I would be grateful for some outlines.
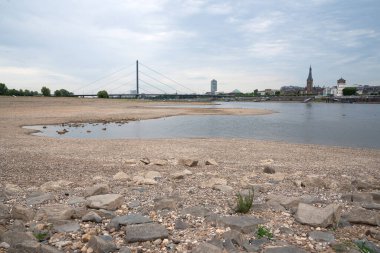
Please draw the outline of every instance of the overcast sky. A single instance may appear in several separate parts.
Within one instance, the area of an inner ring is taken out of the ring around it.
[[[350,84],[380,85],[380,0],[374,0],[264,0],[116,0],[112,1],[96,0],[0,0],[0,81],[10,88],[39,90],[44,84],[53,91],[62,88],[79,93],[95,92],[101,88],[114,92],[129,92],[135,84],[133,71],[136,60],[189,88],[187,89],[161,77],[147,68],[141,66],[142,92],[159,92],[155,87],[168,92],[209,91],[211,78],[218,80],[218,90],[227,92],[237,89],[247,92],[269,88],[275,89],[285,85],[306,85],[309,65],[313,67],[314,85],[331,86],[342,76]],[[169,87],[159,83],[151,77],[169,85]],[[106,76],[119,70],[115,75]],[[92,84],[95,80],[107,76]]]

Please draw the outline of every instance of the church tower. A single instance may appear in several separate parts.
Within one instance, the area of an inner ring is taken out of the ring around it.
[[[313,92],[313,85],[312,70],[311,65],[310,65],[308,78],[307,79],[307,87],[306,85],[307,94],[312,94]]]

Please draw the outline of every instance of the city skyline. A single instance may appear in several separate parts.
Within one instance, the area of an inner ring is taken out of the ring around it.
[[[132,65],[138,59],[199,93],[209,91],[210,79],[218,79],[218,89],[228,92],[237,89],[247,93],[257,89],[278,89],[285,85],[305,85],[309,64],[313,67],[314,86],[333,86],[342,75],[350,84],[380,85],[380,23],[377,19],[380,3],[373,0],[363,2],[326,0],[300,1],[209,1],[205,0],[183,1],[158,0],[141,3],[130,1],[111,1],[107,5],[102,1],[76,1],[54,2],[38,0],[32,2],[0,0],[0,31],[2,35],[0,42],[0,81],[11,88],[37,90],[45,85],[53,90],[64,88],[72,91],[124,66]],[[125,87],[125,92],[134,88],[131,81],[131,87]]]

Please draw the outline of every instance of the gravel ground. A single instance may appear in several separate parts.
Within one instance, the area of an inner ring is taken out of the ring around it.
[[[341,203],[340,196],[352,189],[346,187],[355,179],[380,179],[380,150],[286,143],[269,141],[238,139],[171,139],[149,140],[104,140],[60,139],[32,136],[30,130],[20,128],[24,125],[31,125],[75,122],[133,120],[178,115],[203,114],[257,115],[271,112],[261,110],[181,108],[157,108],[158,102],[150,102],[69,98],[42,98],[0,97],[0,179],[3,186],[7,183],[18,185],[24,190],[38,187],[47,181],[67,180],[72,182],[70,195],[80,195],[83,189],[96,183],[103,182],[108,183],[114,192],[127,194],[126,201],[138,200],[142,205],[140,212],[145,212],[155,219],[162,219],[162,223],[170,227],[176,214],[167,214],[160,218],[151,213],[155,198],[176,195],[181,196],[182,207],[201,205],[210,207],[214,213],[231,214],[230,203],[235,200],[235,193],[253,185],[260,185],[261,189],[255,196],[255,202],[262,202],[271,195],[299,196],[305,194],[314,195],[328,203]],[[270,221],[267,225],[274,231],[284,224],[289,222],[299,237],[278,238],[292,244],[298,245],[310,251],[317,250],[302,239],[311,230],[309,226],[295,224],[294,219],[280,212],[273,212],[268,210],[257,213],[253,211],[249,212]],[[151,170],[160,172],[164,177],[158,185],[146,186],[147,190],[141,195],[129,189],[135,187],[133,182],[124,183],[113,180],[112,176],[122,170],[132,177]],[[125,163],[130,159],[140,159],[146,157],[153,160],[177,161],[183,157],[198,160],[200,165],[190,169],[193,174],[184,180],[173,180],[171,174],[186,169],[170,162],[165,166],[137,164],[131,167]],[[195,245],[212,238],[216,231],[206,225],[197,225],[195,220],[195,228],[180,233],[172,232],[171,237],[190,240]],[[298,187],[294,184],[298,180],[303,181],[308,175],[316,175],[338,185],[327,189]],[[335,230],[335,237],[340,240],[363,238],[367,227],[362,225]],[[217,191],[203,185],[215,178],[227,179],[227,184],[233,188],[232,192]],[[208,159],[214,159],[219,165],[209,167],[203,163]],[[267,174],[262,171],[267,165],[276,170],[276,174]],[[345,210],[351,207],[344,205]]]

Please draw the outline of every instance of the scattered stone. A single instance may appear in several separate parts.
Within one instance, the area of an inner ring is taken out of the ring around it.
[[[7,249],[11,246],[7,243],[5,242],[1,242],[3,243],[0,243],[0,248]]]
[[[130,215],[118,216],[113,218],[110,222],[108,226],[108,228],[114,228],[117,230],[119,229],[120,225],[125,225],[123,226],[130,225],[143,224],[147,223],[151,223],[152,221],[150,218],[143,216],[139,214],[128,214]]]
[[[294,235],[294,231],[291,229],[287,227],[280,227],[279,230],[280,233],[286,235]]]
[[[124,161],[125,164],[129,166],[134,166],[139,162],[135,159],[128,159]]]
[[[6,219],[10,218],[11,215],[10,215],[8,206],[4,205],[5,204],[0,203],[0,220],[2,219]]]
[[[154,160],[153,163],[154,165],[161,166],[165,166],[169,163],[168,162],[167,160],[159,159],[158,160]]]
[[[301,186],[311,188],[327,188],[327,181],[324,177],[323,175],[307,175],[305,179],[303,180],[302,181]]]
[[[357,179],[352,181],[352,185],[358,189],[359,190],[380,190],[380,182],[379,180],[371,179],[367,180],[367,181],[359,179]]]
[[[114,175],[113,178],[115,180],[125,181],[130,179],[130,178],[125,172],[121,171],[120,171]]]
[[[119,251],[119,253],[131,253],[131,250],[127,247],[122,247]]]
[[[369,203],[373,202],[373,197],[371,193],[365,193],[357,192],[359,193],[354,193],[346,194],[342,195],[342,200],[349,202]]]
[[[17,185],[9,183],[5,185],[4,189],[5,195],[11,196],[19,194],[23,192],[22,188]]]
[[[192,206],[194,207],[189,207],[182,210],[182,214],[187,215],[185,214],[189,214],[195,217],[204,217],[209,216],[212,212],[208,209],[204,207],[200,206]]]
[[[259,224],[261,224],[265,223],[265,221],[261,219],[251,216],[226,216],[219,218],[217,222],[225,227],[229,227],[242,233],[249,233],[256,232]]]
[[[35,215],[35,220],[40,221],[45,221],[53,223],[58,221],[65,220],[69,220],[73,217],[74,213],[74,209],[69,206],[57,204],[54,205],[41,207],[37,212],[36,217]]]
[[[188,228],[189,226],[188,224],[180,219],[176,219],[174,224],[174,228],[177,230],[183,230]]]
[[[92,248],[94,253],[95,253],[114,252],[117,248],[115,244],[112,241],[106,240],[99,236],[92,236],[89,242],[88,243],[88,247]]]
[[[173,179],[181,179],[185,178],[185,176],[194,174],[190,171],[186,169],[185,170],[178,172],[173,173],[171,176]]]
[[[139,160],[141,161],[141,162],[146,165],[150,164],[150,159],[148,158],[143,158]]]
[[[209,243],[202,243],[193,250],[192,253],[223,253],[223,250],[218,247],[213,245]]]
[[[308,253],[305,250],[298,248],[294,246],[285,246],[283,247],[278,247],[268,248],[264,250],[264,253]]]
[[[86,197],[97,195],[108,194],[110,191],[110,189],[108,185],[106,184],[98,184],[96,185],[95,185],[86,189],[84,195]]]
[[[187,159],[180,159],[179,162],[181,165],[189,167],[194,167],[198,165],[198,161],[197,160]]]
[[[372,229],[367,230],[366,233],[367,236],[370,236],[375,239],[379,241],[380,241],[380,230],[371,228]]]
[[[131,225],[126,227],[126,235],[125,239],[127,243],[139,242],[150,241],[158,239],[161,239],[168,238],[168,232],[165,227],[159,224],[147,223],[148,224],[135,225]]]
[[[361,208],[354,208],[346,214],[344,216],[350,223],[359,224],[364,224],[376,226],[380,226],[380,213],[375,211],[372,211]]]
[[[50,200],[54,200],[54,196],[50,194],[46,193],[42,193],[39,195],[30,197],[26,199],[26,202],[28,206],[37,205],[43,204],[43,203],[48,201]]]
[[[209,159],[205,161],[205,165],[213,165],[217,166],[219,164],[213,159]]]
[[[162,178],[162,176],[160,172],[156,171],[149,171],[145,173],[144,176],[146,179],[157,180]]]
[[[136,208],[140,206],[141,204],[139,201],[135,200],[134,200],[128,203],[128,205],[129,208]]]
[[[122,205],[124,201],[124,197],[122,195],[118,194],[106,194],[102,195],[98,195],[92,196],[87,198],[87,206],[91,208],[98,209],[102,209],[114,211]]]
[[[100,210],[94,210],[97,214],[103,218],[110,219],[114,218],[116,216],[114,212],[112,211],[107,210],[103,209],[98,209]]]
[[[275,172],[276,172],[274,168],[267,166],[266,166],[263,171],[264,173],[269,174],[275,174]]]
[[[71,197],[68,201],[67,203],[70,205],[72,205],[81,204],[86,202],[86,199],[82,197],[78,197],[74,196],[76,197]]]
[[[341,207],[335,204],[331,204],[323,208],[318,208],[311,205],[306,204],[302,203],[299,203],[297,211],[295,217],[296,221],[300,223],[316,227],[327,227],[331,225],[337,224],[340,218]]]
[[[27,208],[20,205],[16,205],[12,208],[11,215],[13,219],[20,219],[26,222],[33,220],[34,216],[35,216],[35,212],[32,210]]]
[[[45,192],[51,191],[55,191],[60,190],[64,188],[66,188],[72,185],[73,183],[69,181],[65,180],[59,180],[57,181],[51,181],[47,182],[40,186],[40,189]]]
[[[133,179],[132,179],[135,184],[140,185],[153,185],[157,184],[157,181],[153,179],[149,179],[141,176],[134,176]]]
[[[325,242],[330,243],[334,241],[335,239],[334,235],[332,233],[319,231],[313,231],[309,233],[309,237],[313,240],[319,242]]]
[[[155,203],[154,210],[175,210],[177,208],[179,200],[174,198],[161,198],[163,199],[156,200]]]
[[[80,225],[76,222],[68,222],[61,225],[55,225],[54,228],[57,232],[64,233],[76,232],[80,230]]]
[[[82,221],[85,222],[89,222],[87,221],[93,222],[100,223],[102,222],[102,218],[95,212],[93,211],[91,211],[89,212],[82,217]]]
[[[366,209],[373,210],[380,210],[380,204],[372,203],[364,203],[366,204],[362,204],[362,207]]]
[[[201,183],[201,187],[206,188],[212,188],[217,185],[227,185],[227,180],[222,178],[211,178],[211,179],[205,182],[203,182]]]
[[[40,243],[30,240],[26,240],[28,241],[19,242],[21,243],[16,244],[10,248],[8,252],[11,253],[21,253],[19,252],[28,253],[41,252],[41,247]]]
[[[234,190],[233,187],[226,185],[215,185],[212,187],[215,191],[216,190],[227,193],[230,192],[232,192]]]

